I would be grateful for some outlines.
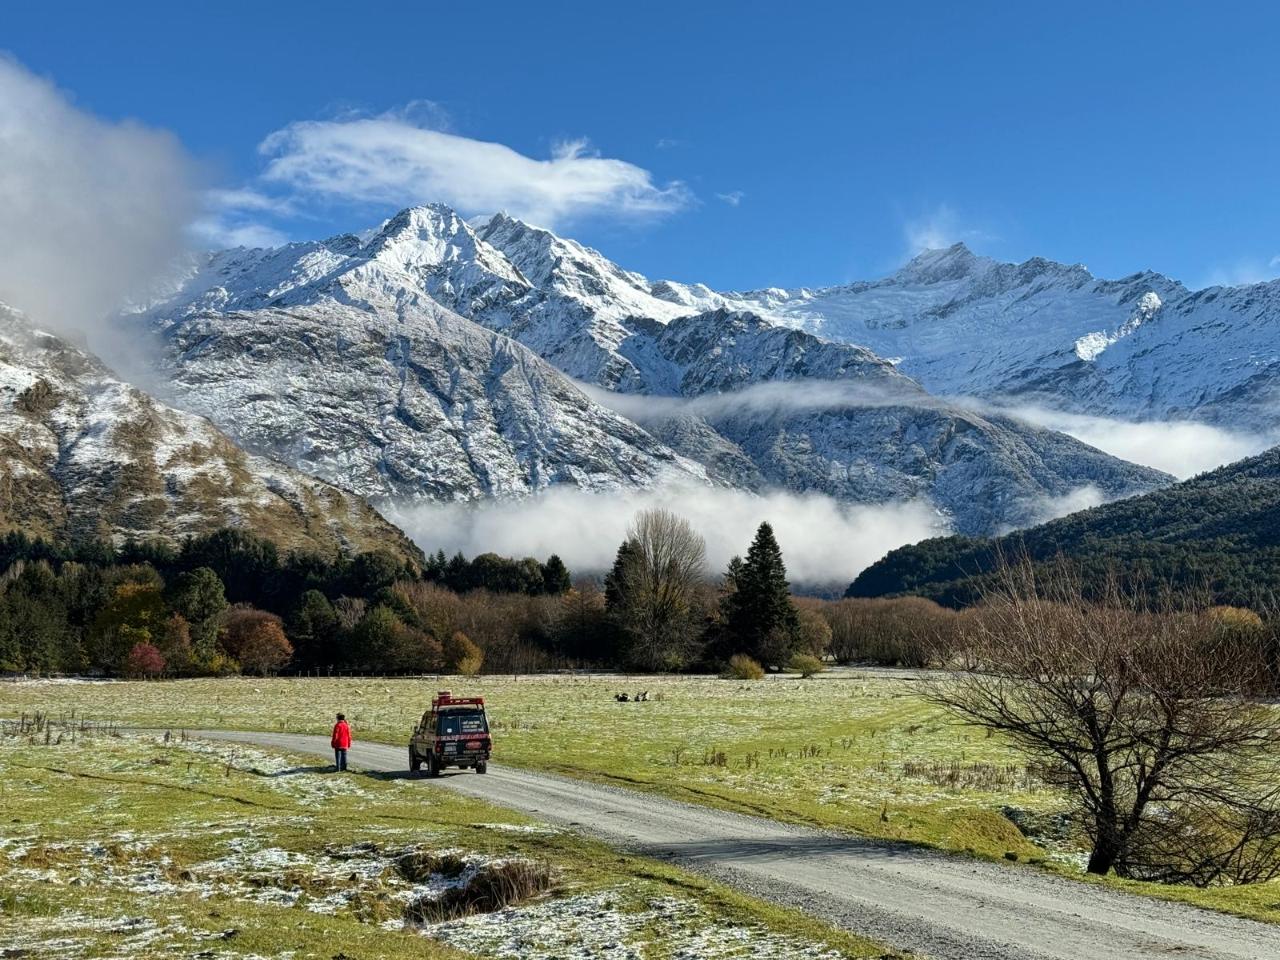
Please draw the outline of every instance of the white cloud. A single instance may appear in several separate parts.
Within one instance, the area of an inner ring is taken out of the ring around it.
[[[890,382],[874,384],[853,380],[768,381],[756,383],[735,391],[705,394],[693,397],[629,394],[610,391],[590,383],[576,382],[577,386],[594,401],[642,424],[651,423],[678,416],[697,416],[712,420],[726,416],[755,415],[895,406],[929,409],[946,407],[945,402],[922,391],[904,377],[900,383]]]
[[[1277,278],[1280,274],[1280,254],[1264,262],[1256,259],[1244,260],[1230,266],[1216,268],[1199,284],[1200,288],[1215,286],[1240,286],[1266,282]]]
[[[1228,430],[1202,423],[1186,421],[1156,422],[1130,422],[1115,419],[1061,412],[1035,406],[1008,407],[1002,411],[1037,425],[1060,431],[1117,457],[1162,470],[1182,479],[1258,453],[1280,442],[1280,436]]]
[[[285,233],[271,226],[253,221],[234,221],[224,215],[210,214],[196,219],[190,226],[191,235],[201,246],[216,250],[236,247],[267,248],[280,246],[288,242],[289,238]]]
[[[993,239],[986,231],[963,224],[955,210],[947,204],[942,204],[922,216],[908,220],[904,225],[904,235],[907,257],[913,257],[927,250],[944,249],[960,242],[973,243]]]
[[[523,501],[487,501],[477,504],[436,504],[383,508],[388,517],[408,532],[426,550],[462,551],[469,555],[492,550],[504,555],[544,557],[557,552],[575,573],[607,571],[635,513],[645,508],[665,507],[686,518],[707,541],[708,574],[718,575],[732,556],[744,554],[760,522],[767,520],[774,526],[793,583],[815,586],[843,586],[892,548],[947,532],[936,512],[926,503],[917,501],[877,505],[847,504],[826,496],[776,492],[756,495],[742,491],[717,488],[667,486],[659,489],[594,493],[572,488],[557,488]]]
[[[717,193],[716,197],[730,206],[738,207],[745,196],[745,192],[738,190],[725,193]]]
[[[1108,499],[1099,488],[1091,484],[1086,484],[1059,496],[1046,496],[1036,502],[1036,514],[1031,524],[1042,523],[1101,505]]]
[[[164,271],[184,246],[184,229],[195,209],[193,166],[174,137],[131,121],[107,122],[73,106],[63,91],[0,54],[0,236],[7,238],[0,262],[0,299],[26,311],[35,321],[89,334],[100,330],[100,321]]]
[[[284,192],[299,205],[320,201],[403,206],[443,200],[468,215],[503,211],[549,227],[583,217],[602,215],[633,219],[666,215],[682,209],[692,201],[691,191],[679,181],[659,185],[649,171],[623,160],[601,157],[584,139],[557,144],[547,160],[528,157],[502,144],[471,139],[445,130],[438,111],[404,110],[377,116],[347,116],[333,120],[296,122],[269,135],[259,147],[268,159],[262,182]]]

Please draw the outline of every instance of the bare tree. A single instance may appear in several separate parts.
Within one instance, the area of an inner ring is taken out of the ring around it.
[[[705,570],[705,543],[687,521],[666,510],[650,509],[638,514],[628,532],[628,542],[634,548],[626,552],[618,591],[622,609],[618,611],[631,640],[631,658],[637,666],[647,669],[664,669],[682,665],[689,644],[694,637],[697,602]]]
[[[962,641],[975,670],[929,685],[930,697],[964,719],[999,732],[1038,761],[1045,779],[1068,790],[1080,807],[1092,848],[1087,867],[1089,873],[1198,884],[1269,879],[1280,874],[1280,795],[1267,755],[1274,750],[1277,727],[1274,712],[1253,698],[1268,681],[1262,648],[1222,634],[1218,619],[1203,609],[1150,609],[1150,602],[1110,584],[1097,602],[1084,602],[1076,574],[1063,565],[1044,575],[1024,563],[1003,568],[999,586],[974,617],[967,619]]]

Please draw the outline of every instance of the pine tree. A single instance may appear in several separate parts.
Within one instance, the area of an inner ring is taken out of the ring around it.
[[[743,562],[735,557],[726,576],[726,585],[730,592],[725,596],[722,607],[728,639],[737,652],[744,653],[766,664],[781,666],[789,660],[799,641],[799,616],[791,598],[782,554],[770,524],[764,521],[760,526]]]
[[[569,570],[557,554],[552,554],[542,566],[541,571],[543,586],[543,592],[549,595],[557,596],[565,593],[571,588],[571,580]]]

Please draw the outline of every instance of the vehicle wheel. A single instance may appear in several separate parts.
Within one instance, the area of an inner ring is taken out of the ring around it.
[[[416,775],[420,773],[422,763],[420,759],[412,748],[409,749],[409,768],[411,773]]]
[[[427,759],[427,776],[434,778],[440,776],[440,764],[436,757],[433,755]]]
[[[487,762],[481,761],[476,763],[475,769],[478,774],[487,774]]]

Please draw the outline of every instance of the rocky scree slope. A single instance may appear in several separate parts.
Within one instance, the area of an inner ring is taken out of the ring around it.
[[[282,465],[247,454],[205,419],[162,405],[143,392],[117,379],[95,356],[52,334],[35,328],[19,312],[0,307],[0,530],[18,530],[60,543],[95,539],[179,542],[184,537],[230,526],[249,529],[288,549],[300,548],[328,553],[382,549],[407,559],[420,556],[402,533],[355,496]]]

